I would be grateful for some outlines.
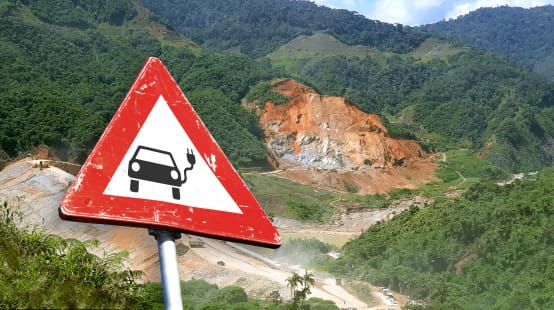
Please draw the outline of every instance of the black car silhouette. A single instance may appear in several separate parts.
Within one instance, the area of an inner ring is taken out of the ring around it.
[[[172,195],[174,199],[180,199],[180,191],[179,187],[186,182],[186,172],[192,169],[195,163],[194,155],[191,151],[187,151],[187,158],[191,166],[184,170],[184,180],[181,180],[181,174],[178,169],[172,154],[166,151],[156,149],[139,145],[128,165],[128,175],[131,179],[130,184],[130,190],[133,192],[139,192],[139,180],[155,182],[172,186]]]

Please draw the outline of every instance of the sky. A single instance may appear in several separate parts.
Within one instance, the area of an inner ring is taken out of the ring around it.
[[[506,5],[514,7],[521,7],[526,8],[554,4],[554,0],[445,0],[310,0],[318,4],[339,9],[345,9],[358,12],[370,19],[391,23],[398,23],[406,25],[415,26],[437,22],[443,20],[454,19],[459,16],[464,15],[481,7],[494,7]]]

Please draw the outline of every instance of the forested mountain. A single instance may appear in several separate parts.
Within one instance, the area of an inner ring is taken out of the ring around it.
[[[2,0],[0,4],[0,107],[0,158],[7,159],[27,151],[42,143],[61,150],[60,157],[79,161],[84,160],[128,90],[146,58],[155,55],[164,61],[224,150],[236,164],[245,164],[265,160],[265,150],[260,141],[260,132],[255,117],[239,106],[239,101],[256,82],[273,76],[269,63],[255,61],[246,57],[207,52],[184,40],[157,22],[158,18],[146,9],[126,0],[112,1],[14,1]]]
[[[404,52],[412,50],[419,46],[428,35],[406,26],[389,24],[367,19],[360,14],[344,10],[331,9],[308,1],[270,0],[245,1],[241,0],[155,0],[151,1],[141,1],[143,5],[166,19],[168,23],[185,36],[204,46],[222,50],[238,48],[241,53],[256,57],[262,56],[301,34],[311,34],[317,31],[326,31],[349,45],[359,44],[378,48],[385,51]]]
[[[411,130],[410,136],[416,136],[431,150],[444,150],[463,147],[479,150],[497,165],[512,171],[531,171],[553,163],[554,135],[554,87],[518,64],[492,54],[460,47],[446,41],[437,40],[412,28],[371,21],[356,13],[320,7],[308,1],[271,0],[263,1],[225,1],[219,0],[197,1],[157,0],[143,2],[182,34],[205,46],[227,51],[239,48],[242,53],[259,56],[272,52],[268,57],[276,67],[282,67],[286,75],[298,78],[314,87],[322,94],[342,96],[358,105],[366,112],[390,115],[393,120],[400,121],[398,128],[405,127]],[[303,55],[301,45],[275,56],[279,46],[301,34],[309,38],[315,31],[322,31],[339,39],[345,46],[358,44],[374,48],[358,55],[326,54]]]
[[[41,143],[66,151],[64,157],[82,161],[121,101],[144,60],[149,56],[158,56],[164,61],[228,156],[237,164],[246,165],[264,162],[266,153],[256,117],[240,106],[240,101],[257,83],[277,78],[298,78],[323,94],[343,96],[367,112],[388,116],[391,131],[407,137],[416,137],[429,151],[468,148],[478,151],[498,166],[514,171],[532,171],[553,163],[554,147],[554,86],[515,63],[492,54],[457,46],[413,29],[368,20],[359,14],[321,7],[307,1],[221,1],[177,1],[159,0],[146,3],[163,16],[158,16],[136,2],[126,0],[114,1],[23,1],[3,0],[0,7],[2,56],[0,94],[0,145],[2,158],[14,157]],[[353,49],[351,54],[333,54],[332,49],[312,56],[294,52],[303,49],[300,45],[278,57],[273,54],[260,58],[210,51],[180,37],[173,29],[207,47],[224,50],[239,47],[246,55],[264,55],[301,33],[336,37],[334,45],[365,44],[366,48]]]
[[[242,98],[283,100],[268,90],[275,78],[298,78],[325,95],[344,96],[367,112],[381,114],[392,134],[416,138],[430,151],[464,149],[471,161],[462,161],[449,171],[452,181],[459,177],[491,181],[506,175],[498,167],[513,171],[544,170],[528,179],[504,187],[489,183],[477,184],[459,198],[438,198],[430,206],[401,213],[389,222],[380,223],[345,245],[343,257],[328,264],[328,268],[336,274],[375,282],[425,300],[440,309],[553,309],[553,193],[554,173],[551,168],[554,154],[554,84],[514,61],[486,51],[469,48],[414,29],[367,20],[357,13],[320,7],[307,1],[263,0],[143,1],[144,5],[152,6],[159,15],[133,0],[0,0],[0,162],[22,155],[41,143],[57,148],[65,159],[83,161],[120,103],[146,58],[153,55],[162,59],[220,145],[236,165],[260,164],[267,158],[257,117],[239,104]],[[83,251],[79,245],[59,259],[61,240],[32,234],[23,238],[30,243],[21,256],[6,256],[5,270],[13,262],[28,262],[32,266],[67,260]],[[313,35],[332,36],[335,49],[360,44],[365,48],[352,48],[350,52],[300,53]],[[8,281],[0,283],[14,302],[22,294],[41,297],[36,307],[46,307],[50,291]],[[536,41],[536,62],[552,45],[551,38],[526,31],[525,19],[512,14],[511,24]],[[284,44],[301,35],[306,38],[287,51]],[[72,302],[72,290],[61,291],[58,300]],[[33,246],[38,238],[58,247]],[[485,26],[489,29],[504,26],[503,19]],[[21,243],[5,239],[6,250]],[[318,201],[308,212],[323,212]],[[38,272],[18,270],[31,278]],[[468,175],[465,170],[479,170],[479,175]],[[5,307],[25,307],[30,305],[14,303]],[[449,157],[441,168],[456,162]],[[63,283],[82,283],[80,278]],[[550,34],[545,20],[543,33]],[[18,279],[18,272],[5,279]],[[215,292],[212,300],[223,300]],[[440,170],[436,174],[446,182]]]
[[[421,28],[438,35],[457,39],[469,45],[486,49],[502,55],[508,56],[531,67],[540,74],[554,81],[554,35],[554,7],[550,5],[527,9],[512,7],[482,8],[454,20],[444,21],[423,26]]]
[[[320,92],[347,97],[367,111],[377,111],[382,114],[400,115],[404,126],[411,126],[412,133],[418,137],[432,150],[442,150],[462,148],[482,149],[488,159],[500,166],[514,171],[523,170],[530,171],[552,163],[554,87],[537,76],[514,63],[491,54],[472,50],[456,54],[445,59],[437,58],[427,62],[410,56],[396,55],[388,57],[371,56],[362,58],[338,56],[309,61],[299,71],[300,77],[311,82]]]
[[[341,275],[369,281],[378,285],[389,286],[405,294],[432,302],[431,309],[554,309],[553,283],[554,271],[553,241],[554,195],[552,188],[554,173],[553,169],[547,169],[541,173],[505,186],[499,186],[495,184],[481,184],[472,188],[459,199],[440,200],[430,206],[420,209],[414,208],[402,213],[391,220],[371,227],[358,238],[347,243],[344,247],[344,256],[330,263],[330,270]]]

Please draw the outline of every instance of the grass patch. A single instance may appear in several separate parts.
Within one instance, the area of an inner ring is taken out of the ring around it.
[[[358,206],[357,209],[381,209],[386,208],[391,205],[391,200],[385,195],[380,194],[364,195],[363,196],[359,195],[355,195],[349,194],[351,195],[345,195],[340,199],[340,205],[349,204]]]
[[[436,174],[443,182],[453,184],[453,183],[471,180],[476,181],[499,181],[508,178],[509,174],[496,166],[489,161],[478,157],[468,150],[452,150],[445,153],[446,160],[439,168],[436,173]]]
[[[380,303],[374,298],[372,293],[370,284],[358,281],[349,281],[345,283],[344,282],[343,287],[346,291],[365,303],[369,306],[376,306]]]
[[[445,59],[449,57],[468,50],[466,48],[453,46],[452,44],[443,40],[439,40],[434,38],[429,38],[423,42],[420,46],[411,53],[411,55],[422,59],[422,61],[429,61],[436,58],[440,58]]]
[[[445,161],[441,162],[436,174],[442,181],[429,183],[412,190],[403,189],[399,190],[392,190],[389,194],[390,199],[404,198],[416,195],[422,195],[428,197],[440,197],[449,192],[456,191],[464,191],[468,189],[472,186],[481,182],[496,182],[507,179],[511,176],[507,172],[494,165],[490,161],[478,157],[469,150],[451,150],[444,154]]]
[[[291,199],[286,201],[287,208],[293,212],[296,218],[304,221],[311,222],[325,222],[329,220],[331,216],[330,211],[328,205],[312,204],[303,204]]]
[[[288,205],[292,203],[305,206],[316,206],[329,213],[332,212],[332,208],[331,203],[338,195],[322,190],[315,189],[311,186],[298,183],[282,178],[269,175],[251,174],[243,174],[242,177],[250,186],[251,191],[267,213],[271,216],[279,216],[291,218],[299,218],[295,211],[290,209]],[[326,215],[323,220],[329,215]]]
[[[286,44],[281,46],[267,56],[271,60],[294,59],[308,59],[320,57],[340,55],[349,56],[365,56],[376,53],[374,49],[359,45],[355,46],[348,45],[341,42],[331,35],[324,33],[316,33],[310,36],[302,35],[298,36]]]

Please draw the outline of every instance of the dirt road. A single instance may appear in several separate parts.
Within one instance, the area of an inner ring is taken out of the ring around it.
[[[146,229],[62,221],[58,215],[58,207],[67,188],[74,177],[58,168],[52,167],[40,168],[35,160],[21,160],[0,171],[0,201],[6,201],[18,206],[23,213],[25,223],[42,226],[48,232],[68,238],[76,238],[80,240],[98,239],[101,246],[96,250],[97,254],[127,251],[129,255],[128,264],[129,268],[144,271],[143,281],[160,281],[159,267],[156,243],[153,237],[149,236]],[[202,248],[191,248],[185,253],[178,257],[181,280],[203,279],[220,287],[235,285],[242,287],[252,297],[263,298],[272,291],[278,290],[285,300],[290,298],[290,291],[285,281],[294,271],[302,275],[304,271],[302,267],[286,266],[278,264],[238,246],[211,239],[204,238],[206,246]],[[341,307],[354,307],[358,309],[378,309],[367,305],[348,293],[332,279],[322,278],[316,276],[316,284],[310,296],[331,300]],[[189,236],[183,234],[183,238],[177,241],[178,246],[189,245]],[[389,306],[385,309],[395,309]]]
[[[273,262],[268,259],[261,259],[253,253],[237,244],[229,244],[221,241],[205,238],[201,238],[205,243],[204,247],[191,249],[194,254],[182,259],[185,266],[195,266],[194,271],[187,268],[181,271],[181,278],[194,278],[201,269],[205,280],[220,285],[232,285],[245,284],[251,281],[251,276],[255,276],[257,284],[253,283],[248,284],[250,292],[262,291],[270,287],[274,290],[278,290],[285,300],[290,299],[290,290],[286,285],[286,279],[291,276],[292,272],[296,272],[301,275],[305,272],[301,267],[289,266]],[[312,290],[311,296],[333,301],[340,307],[353,307],[357,309],[371,309],[366,304],[347,292],[331,278],[320,278],[315,276],[316,283]],[[226,275],[224,280],[220,275]],[[262,298],[265,296],[256,296]]]

